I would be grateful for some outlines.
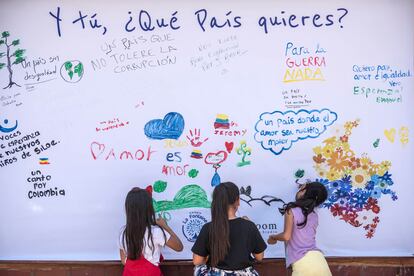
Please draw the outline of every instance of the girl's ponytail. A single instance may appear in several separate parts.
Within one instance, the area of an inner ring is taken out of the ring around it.
[[[229,231],[228,210],[230,206],[236,202],[239,197],[239,189],[234,183],[230,182],[224,182],[217,186],[214,190],[213,194],[213,198],[211,208],[211,214],[212,220],[211,227],[209,233],[210,246],[211,246],[210,250],[211,266],[216,267],[219,262],[223,260],[226,256],[229,250],[230,246]]]

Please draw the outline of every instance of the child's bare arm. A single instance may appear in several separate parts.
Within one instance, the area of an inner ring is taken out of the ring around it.
[[[284,218],[284,231],[278,234],[272,235],[269,236],[268,241],[269,244],[274,244],[278,241],[289,241],[291,237],[293,226],[293,215],[290,209],[285,213]]]

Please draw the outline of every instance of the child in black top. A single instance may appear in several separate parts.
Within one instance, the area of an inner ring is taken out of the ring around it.
[[[240,204],[239,191],[238,187],[234,184],[230,182],[220,183],[214,190],[211,211],[212,221],[204,225],[195,243],[192,248],[193,256],[193,262],[196,266],[194,275],[198,276],[207,275],[217,275],[214,273],[224,273],[222,275],[259,275],[252,267],[253,262],[252,253],[256,260],[262,260],[267,246],[254,223],[245,219],[236,217],[236,212]]]

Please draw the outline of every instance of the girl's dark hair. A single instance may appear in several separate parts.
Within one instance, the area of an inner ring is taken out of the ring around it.
[[[228,215],[228,208],[239,199],[239,189],[233,182],[224,182],[214,188],[211,209],[211,215],[212,219],[211,226],[209,233],[210,247],[210,261],[212,267],[216,267],[218,263],[226,257],[230,247],[230,239]]]
[[[324,202],[327,198],[327,191],[324,185],[318,182],[313,182],[305,184],[304,188],[305,192],[303,196],[297,199],[293,202],[290,202],[284,205],[280,210],[283,216],[290,208],[300,207],[305,218],[303,222],[296,225],[302,228],[306,225],[308,215],[314,211],[314,208],[318,206]]]
[[[148,245],[154,253],[154,245],[151,228],[152,226],[156,225],[155,213],[153,208],[152,199],[148,191],[137,187],[134,187],[127,195],[125,202],[126,224],[122,234],[122,245],[127,251],[127,258],[131,260],[135,260],[141,257],[145,244],[149,244]],[[148,240],[144,241],[146,229],[148,234]],[[160,227],[164,234],[164,238],[166,238],[165,234],[162,228]]]

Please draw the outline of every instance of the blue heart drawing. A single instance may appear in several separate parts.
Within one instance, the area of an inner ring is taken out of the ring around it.
[[[165,115],[164,119],[155,119],[148,122],[146,124],[144,127],[144,131],[146,136],[151,139],[155,139],[159,140],[166,139],[178,139],[181,135],[184,129],[184,119],[182,115],[175,112],[171,112]]]

